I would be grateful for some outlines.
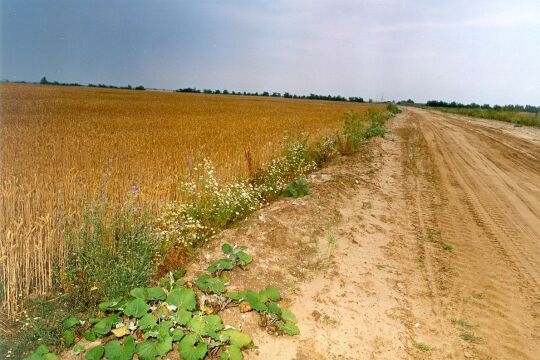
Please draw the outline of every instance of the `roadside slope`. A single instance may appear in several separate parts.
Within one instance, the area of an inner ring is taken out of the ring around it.
[[[301,335],[294,337],[273,337],[257,326],[257,316],[252,312],[239,315],[237,309],[225,310],[225,321],[244,329],[253,336],[256,347],[246,353],[249,359],[458,359],[535,359],[540,354],[539,243],[540,219],[540,157],[537,132],[466,119],[409,108],[388,123],[390,131],[385,138],[372,141],[361,155],[345,158],[310,177],[314,194],[301,199],[282,199],[255,213],[247,220],[217,236],[204,251],[204,257],[192,268],[199,268],[219,256],[219,246],[224,242],[246,244],[255,260],[246,271],[231,273],[231,290],[275,286],[284,293],[286,305],[298,316]]]

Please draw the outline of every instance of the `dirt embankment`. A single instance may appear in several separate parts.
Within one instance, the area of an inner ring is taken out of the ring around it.
[[[461,359],[539,359],[540,353],[540,129],[515,128],[508,124],[411,109],[390,121],[387,138],[374,140],[363,153],[327,167],[311,177],[314,194],[298,200],[283,199],[254,214],[246,221],[218,236],[204,252],[205,256],[192,268],[197,269],[219,256],[219,246],[224,242],[246,244],[255,261],[247,270],[231,273],[231,289],[279,287],[285,297],[286,303],[298,317],[301,334],[295,337],[273,337],[258,328],[255,313],[239,315],[237,309],[225,310],[224,320],[251,333],[257,347],[246,354],[249,359]]]

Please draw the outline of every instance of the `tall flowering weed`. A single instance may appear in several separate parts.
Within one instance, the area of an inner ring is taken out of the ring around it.
[[[340,153],[345,154],[353,153],[362,145],[366,138],[385,134],[381,125],[394,114],[388,111],[383,113],[369,111],[368,115],[362,116],[354,112],[345,113],[344,129],[334,137],[330,137],[319,143],[308,145],[306,134],[296,137],[287,136],[283,142],[283,149],[281,154],[253,174],[249,180],[241,179],[233,182],[221,183],[216,178],[213,163],[205,158],[194,168],[192,177],[182,181],[180,187],[182,201],[167,204],[157,220],[155,228],[157,237],[166,247],[172,244],[193,248],[201,245],[220,230],[245,217],[271,200],[280,196],[284,188],[293,180],[304,177]],[[367,125],[371,119],[371,126]]]

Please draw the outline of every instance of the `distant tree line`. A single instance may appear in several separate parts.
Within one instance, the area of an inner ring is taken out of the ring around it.
[[[291,94],[288,92],[281,93],[279,92],[271,92],[266,91],[262,92],[245,92],[247,91],[239,92],[241,91],[218,90],[204,89],[202,90],[194,88],[189,87],[187,88],[182,88],[175,90],[175,92],[184,93],[196,93],[213,94],[232,95],[251,96],[272,97],[276,97],[298,99],[321,100],[351,102],[356,102],[363,103],[364,101],[362,97],[348,97],[348,98],[338,95],[334,96],[330,95],[317,95],[319,94],[301,95]]]
[[[426,103],[426,106],[433,107],[461,108],[472,109],[487,109],[507,111],[516,112],[523,112],[536,113],[540,110],[540,106],[524,105],[502,105],[504,106],[497,105],[491,106],[488,104],[484,104],[482,105],[474,103],[466,104],[459,103],[454,101],[449,103],[444,101],[431,100]]]
[[[145,90],[145,87],[141,85],[134,87],[128,84],[127,86],[118,86],[102,84],[94,84],[90,83],[86,85],[77,83],[63,83],[56,81],[48,81],[46,77],[45,76],[40,79],[39,84],[46,85],[69,86],[82,86],[102,88],[118,89],[135,90]],[[22,81],[19,83],[27,83],[23,81]]]

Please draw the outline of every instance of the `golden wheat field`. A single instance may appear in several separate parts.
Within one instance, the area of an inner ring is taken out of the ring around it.
[[[0,270],[4,309],[9,315],[17,310],[18,299],[33,293],[44,293],[52,286],[52,268],[63,252],[56,226],[63,217],[76,215],[85,203],[100,196],[107,196],[108,201],[121,204],[129,197],[135,187],[141,205],[156,213],[165,202],[176,200],[178,176],[188,174],[195,160],[205,157],[214,162],[218,178],[227,179],[248,175],[248,156],[256,167],[275,156],[286,133],[307,132],[312,141],[333,133],[342,126],[342,114],[348,110],[366,111],[368,107],[363,104],[271,98],[195,94],[13,84],[1,84],[0,89],[1,108],[0,139],[1,172],[0,177]]]

